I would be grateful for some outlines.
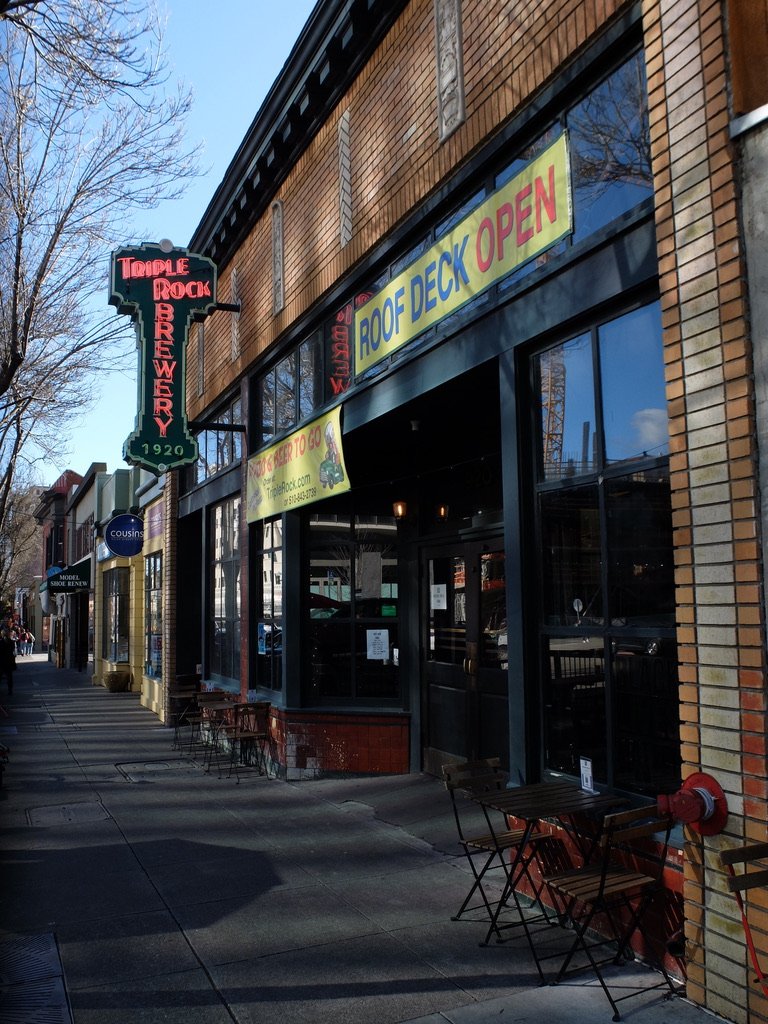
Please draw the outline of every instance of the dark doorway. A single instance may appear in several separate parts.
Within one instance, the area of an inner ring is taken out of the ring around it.
[[[422,621],[423,625],[422,660],[422,708],[424,769],[437,775],[442,764],[452,760],[499,756],[506,768],[508,760],[508,677],[505,558],[501,536],[492,536],[424,550],[422,554]]]

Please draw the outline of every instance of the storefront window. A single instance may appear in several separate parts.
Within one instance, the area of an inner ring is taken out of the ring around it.
[[[580,757],[590,757],[595,782],[652,796],[679,782],[679,755],[671,504],[659,303],[653,303],[594,328],[534,357],[540,427],[538,441],[539,622],[542,658],[542,713],[544,768],[579,776]]]
[[[275,395],[276,429],[278,433],[289,430],[296,424],[297,416],[297,403],[298,381],[296,370],[296,358],[294,352],[278,364],[276,368],[276,388]]]
[[[650,141],[644,56],[638,53],[614,72],[568,112],[566,119],[570,142],[575,228],[573,241],[579,241],[653,195],[650,153]]]
[[[125,663],[129,662],[130,612],[129,587],[130,570],[125,566],[104,572],[103,578],[104,584],[103,609],[103,633],[102,656],[105,660],[115,663]]]
[[[158,679],[162,677],[162,553],[158,552],[145,557],[144,615],[145,633],[145,675]]]
[[[257,685],[274,690],[282,690],[283,565],[282,520],[278,518],[263,523],[261,557],[260,604],[258,608],[257,639]]]
[[[601,326],[599,330],[599,351],[602,385],[602,406],[605,440],[605,456],[606,464],[668,454],[669,440],[666,404],[661,324],[656,307],[644,307]],[[631,387],[627,386],[628,368],[631,375]]]
[[[308,614],[310,643],[308,700],[315,702],[395,701],[400,698],[398,576],[395,521],[391,516],[315,514],[309,520],[310,569],[309,574]]]
[[[243,424],[241,399],[237,398],[226,406],[220,409],[208,419],[213,422],[222,426],[203,430],[197,435],[199,450],[199,458],[195,467],[195,483],[201,483],[241,459],[242,455],[242,430]]]
[[[240,498],[236,497],[221,503],[210,511],[211,564],[210,585],[210,677],[220,688],[240,692]]]

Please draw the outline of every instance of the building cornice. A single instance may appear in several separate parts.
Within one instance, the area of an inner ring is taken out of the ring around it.
[[[210,257],[221,268],[227,264],[244,238],[266,209],[290,171],[407,3],[407,0],[319,0],[280,73],[271,88],[237,151],[189,243],[190,250]]]

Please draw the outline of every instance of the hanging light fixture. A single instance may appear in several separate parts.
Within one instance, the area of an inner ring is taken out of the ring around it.
[[[406,518],[407,512],[407,502],[403,500],[394,501],[393,506],[393,514],[396,520],[401,520]]]
[[[449,512],[449,508],[448,504],[441,503],[436,506],[435,511],[435,516],[439,521],[444,522],[448,519]]]

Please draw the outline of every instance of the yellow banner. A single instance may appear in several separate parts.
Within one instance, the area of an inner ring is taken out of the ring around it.
[[[248,461],[246,518],[249,523],[328,497],[332,493],[340,493],[350,490],[350,485],[344,463],[341,440],[341,406],[337,406],[334,410],[297,431],[273,446],[252,456]]]
[[[461,306],[505,275],[553,245],[573,230],[567,137],[563,133],[554,143],[470,214],[429,250],[355,312],[355,373],[360,374],[404,345],[426,329]]]

